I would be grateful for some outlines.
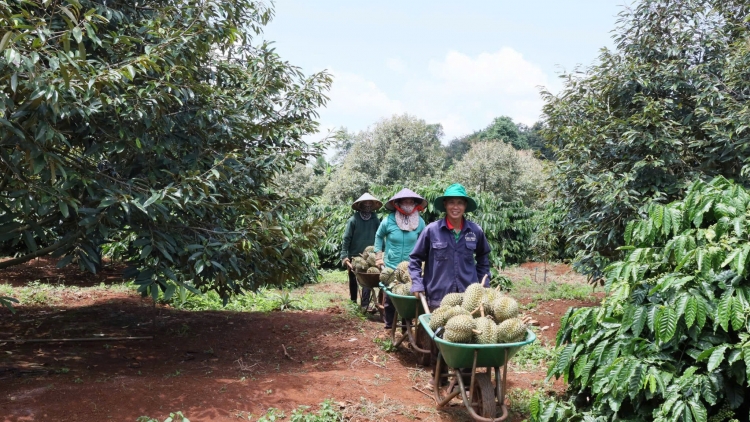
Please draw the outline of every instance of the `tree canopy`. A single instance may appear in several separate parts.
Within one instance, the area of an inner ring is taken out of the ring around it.
[[[142,293],[173,292],[175,283],[202,290],[213,289],[224,295],[265,284],[295,279],[314,271],[313,247],[320,230],[309,220],[284,218],[299,208],[299,200],[278,197],[269,187],[273,177],[319,154],[318,147],[305,145],[301,136],[316,131],[316,109],[324,105],[331,78],[323,72],[308,77],[278,56],[269,45],[253,41],[274,13],[265,3],[243,0],[92,1],[88,0],[46,1],[0,2],[1,51],[0,64],[0,235],[4,252],[17,257],[0,264],[2,268],[46,254],[62,257],[60,266],[75,260],[84,268],[96,272],[101,249],[126,260],[132,265],[125,275],[135,279]]]
[[[747,45],[749,4],[742,1],[696,0],[674,1],[641,1],[622,13],[615,34],[615,51],[604,50],[596,63],[581,74],[567,74],[563,90],[557,95],[545,93],[546,139],[556,148],[557,164],[554,176],[558,197],[567,212],[563,225],[577,248],[583,251],[579,261],[582,270],[598,277],[608,261],[620,257],[625,223],[651,202],[664,203],[680,197],[692,180],[720,175],[747,185],[746,167],[750,158],[750,115],[747,111],[747,96],[750,91],[749,54]]]

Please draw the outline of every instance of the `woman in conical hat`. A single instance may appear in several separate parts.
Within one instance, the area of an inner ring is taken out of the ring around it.
[[[351,208],[356,212],[348,220],[344,234],[340,256],[343,266],[349,268],[350,258],[360,255],[368,246],[372,246],[375,238],[375,234],[379,226],[380,222],[375,212],[377,209],[381,208],[383,204],[369,193],[365,193],[353,202]],[[356,303],[358,291],[358,285],[355,274],[349,269],[348,273],[349,279],[350,299]],[[370,298],[370,288],[363,288],[362,299],[361,305],[366,307],[369,302]]]
[[[420,234],[426,225],[419,212],[426,208],[427,202],[424,198],[411,190],[404,188],[388,200],[385,206],[392,213],[382,221],[376,233],[374,249],[376,253],[383,253],[382,257],[378,262],[379,266],[383,264],[387,267],[395,269],[399,263],[409,260],[409,256]],[[386,328],[391,328],[395,311],[389,299],[385,301],[385,318]]]

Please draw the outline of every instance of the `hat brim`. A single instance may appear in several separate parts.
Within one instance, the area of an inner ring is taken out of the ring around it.
[[[415,203],[416,203],[424,209],[426,209],[426,208],[428,204],[427,200],[423,199],[424,198],[410,197],[404,197],[390,200],[385,204],[385,208],[389,210],[390,211],[394,211],[396,210],[394,204],[394,202],[398,200],[409,199],[413,199]]]
[[[360,211],[360,206],[363,202],[368,201],[374,202],[377,205],[371,211],[375,211],[379,209],[384,205],[381,201],[374,199],[369,199],[367,200],[359,201],[352,204],[351,208],[356,211]]]
[[[444,200],[450,198],[461,198],[467,201],[467,204],[465,212],[471,212],[475,211],[478,207],[476,201],[470,197],[466,196],[441,196],[436,198],[433,202],[433,206],[436,211],[441,212],[445,212]]]

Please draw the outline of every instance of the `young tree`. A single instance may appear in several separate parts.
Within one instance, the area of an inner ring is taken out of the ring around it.
[[[355,198],[374,185],[404,185],[426,183],[441,173],[444,162],[444,152],[441,145],[442,127],[438,124],[428,124],[423,120],[406,114],[379,121],[372,129],[358,133],[342,165],[325,188],[324,195],[330,202],[339,203]]]
[[[546,176],[547,172],[541,161],[533,157],[532,151],[519,151],[509,144],[498,141],[476,142],[460,161],[455,164],[451,172],[451,179],[463,184],[477,192],[490,192],[507,202],[522,201],[528,206],[538,205],[545,197],[547,189]]]
[[[607,261],[620,257],[625,223],[636,215],[640,208],[652,202],[665,203],[680,196],[692,180],[720,175],[746,184],[748,180],[743,170],[750,158],[747,104],[747,94],[750,90],[747,44],[749,5],[746,1],[695,0],[675,1],[642,1],[633,8],[622,13],[616,33],[616,51],[604,50],[597,63],[580,76],[567,75],[564,89],[556,96],[545,93],[546,139],[557,148],[556,186],[567,213],[563,226],[582,253],[579,262],[583,270],[598,278]]]
[[[0,42],[0,185],[0,240],[5,251],[18,256],[0,263],[0,269],[46,254],[61,257],[60,266],[75,260],[84,268],[96,272],[101,249],[116,251],[132,265],[125,277],[136,279],[142,293],[173,292],[176,283],[203,290],[213,289],[224,295],[312,274],[316,228],[312,221],[288,222],[284,216],[299,209],[299,201],[277,197],[268,186],[273,177],[320,153],[317,147],[308,147],[301,137],[316,130],[316,109],[324,104],[331,78],[324,72],[307,77],[282,59],[267,45],[252,42],[274,13],[265,3],[246,0],[176,0],[112,1],[72,0],[52,1],[0,2],[0,26],[5,30]]]

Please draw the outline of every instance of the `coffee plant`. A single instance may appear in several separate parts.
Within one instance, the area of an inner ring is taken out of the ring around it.
[[[745,400],[750,380],[750,336],[747,317],[750,310],[750,281],[747,274],[750,261],[750,192],[735,183],[719,176],[709,182],[697,181],[690,185],[683,200],[664,205],[652,204],[647,207],[642,218],[625,225],[625,258],[608,266],[605,270],[607,296],[600,307],[572,309],[563,317],[557,339],[558,355],[548,371],[548,377],[564,377],[572,397],[567,404],[535,398],[531,405],[532,421],[692,421],[725,420],[733,417],[748,421],[748,405]]]

